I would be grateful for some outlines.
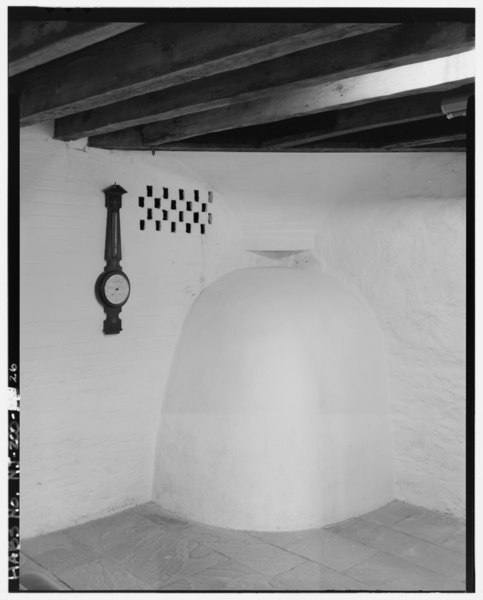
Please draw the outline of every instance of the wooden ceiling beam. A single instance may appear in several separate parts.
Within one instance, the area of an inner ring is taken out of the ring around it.
[[[335,143],[323,145],[321,144],[317,147],[298,146],[293,148],[288,148],[278,149],[274,151],[264,150],[263,152],[292,153],[372,153],[401,152],[466,152],[466,144],[460,145],[458,141],[449,144],[420,146],[411,147],[407,146],[396,147],[389,149],[382,149],[379,147],[359,147],[353,144],[347,143]],[[161,152],[261,152],[259,149],[253,149],[253,147],[239,146],[235,144],[212,148],[201,144],[178,143],[158,149]],[[138,150],[147,150],[142,148]]]
[[[142,141],[141,137],[136,138],[132,137],[128,145],[127,141],[124,148],[118,147],[114,149],[119,150],[162,152],[279,152],[283,153],[316,152],[431,152],[452,151],[461,152],[466,150],[465,135],[461,132],[418,139],[407,140],[403,142],[383,145],[380,140],[372,140],[367,136],[363,141],[355,136],[349,140],[336,138],[327,140],[321,140],[308,144],[291,147],[276,148],[274,149],[257,147],[255,139],[238,135],[240,132],[232,132],[232,135],[214,134],[173,143],[156,148],[146,146]],[[95,142],[90,142],[89,146],[96,147]]]
[[[432,149],[436,149],[440,150],[449,149],[448,151],[453,151],[456,149],[460,150],[466,150],[467,137],[465,139],[443,142],[439,140],[431,143],[427,143],[423,148],[428,151],[432,151]],[[421,147],[420,146],[414,147],[418,149]]]
[[[440,93],[427,93],[374,102],[345,109],[318,114],[311,117],[305,117],[298,119],[279,128],[279,132],[267,136],[261,141],[260,146],[269,149],[293,148],[295,146],[336,137],[343,135],[387,126],[424,120],[443,115],[441,107],[441,101],[444,96]],[[474,91],[474,86],[470,85],[451,91],[469,97]],[[269,129],[276,130],[278,124],[273,124]]]
[[[405,148],[411,148],[424,147],[434,145],[452,143],[466,140],[466,132],[455,132],[453,133],[449,133],[445,135],[440,133],[436,133],[422,138],[414,139],[410,139],[406,141],[396,142],[384,145],[383,148],[387,150],[395,150]]]
[[[45,120],[57,118],[76,112],[83,111],[223,72],[241,68],[335,40],[380,28],[384,24],[358,23],[156,23],[141,27],[82,50],[74,54],[43,65],[14,78],[14,88],[20,95],[20,125],[29,125]]]
[[[142,24],[124,22],[112,23],[78,22],[60,21],[13,21],[9,23],[8,34],[9,77],[38,66],[125,32]]]
[[[298,146],[291,149],[281,149],[276,152],[315,153],[360,153],[415,152],[421,153],[426,152],[466,152],[466,146],[460,146],[458,141],[448,145],[434,146],[408,147],[404,146],[387,149],[374,146],[358,146],[348,143],[334,143],[321,144],[317,146]]]
[[[462,134],[455,134],[447,137],[452,141],[444,141],[444,138],[433,138],[424,145],[420,145],[407,143],[395,144],[391,146],[383,147],[377,144],[367,141],[363,143],[355,141],[343,141],[333,140],[321,141],[308,145],[297,146],[292,148],[264,149],[257,148],[245,142],[241,143],[235,139],[218,143],[201,138],[182,141],[160,147],[155,152],[249,152],[306,153],[320,153],[343,152],[348,153],[361,152],[466,152],[466,141]],[[146,150],[146,146],[138,148],[138,150]]]
[[[235,129],[293,118],[365,103],[424,92],[441,91],[454,88],[474,81],[474,57],[472,51],[462,54],[359,76],[323,85],[297,89],[252,102],[245,103],[148,125],[141,129],[145,144],[156,146],[219,131]],[[129,129],[94,137],[100,138],[97,143],[105,142],[106,147],[113,147],[118,142],[122,144],[122,137],[129,134]]]
[[[328,140],[319,140],[302,146],[307,150],[319,151],[323,149],[351,147],[360,150],[371,150],[388,151],[409,149],[439,144],[458,143],[466,139],[466,119],[460,118],[448,120],[444,115],[426,121],[402,124],[355,133]]]
[[[466,119],[460,118],[449,120],[440,112],[438,116],[421,121],[378,127],[368,130],[346,133],[330,139],[318,140],[292,147],[279,147],[273,148],[259,143],[267,129],[254,127],[238,130],[230,130],[171,143],[157,147],[145,145],[139,128],[133,129],[110,149],[123,150],[180,151],[270,152],[328,151],[396,151],[417,148],[459,147],[464,150],[463,146],[466,135]],[[97,137],[89,138],[89,146],[106,148],[105,144],[100,144]]]
[[[395,26],[337,41],[307,50],[294,53],[273,60],[177,86],[61,118],[56,121],[54,137],[66,141],[88,136],[103,134],[122,129],[214,109],[242,102],[251,101],[309,84],[319,84],[407,64],[436,58],[462,52],[472,48],[474,44],[474,25],[461,23],[416,23]]]
[[[135,150],[156,152],[157,151],[224,151],[258,151],[256,137],[244,131],[233,131],[216,133],[194,139],[185,140],[157,148],[154,148],[145,144],[139,129],[131,129],[129,135],[122,138],[122,144],[118,143],[111,149],[116,150]],[[99,144],[98,137],[95,136],[87,140],[90,147],[108,149],[103,143]]]
[[[114,150],[129,150],[148,149],[155,150],[155,147],[147,145],[144,141],[140,127],[135,127],[123,131],[110,134],[88,137],[88,145],[92,147]]]

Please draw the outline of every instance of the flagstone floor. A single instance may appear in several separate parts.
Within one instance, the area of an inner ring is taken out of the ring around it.
[[[104,518],[21,542],[21,574],[34,573],[47,575],[62,589],[99,591],[112,590],[163,590],[328,591],[332,590],[437,591],[465,591],[465,523],[456,518],[394,500],[381,509],[326,528],[286,533],[267,533],[226,530],[175,519],[164,512],[154,503],[147,503]]]

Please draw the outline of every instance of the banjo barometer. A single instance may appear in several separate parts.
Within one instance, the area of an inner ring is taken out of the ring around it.
[[[103,306],[106,316],[103,328],[104,334],[118,334],[122,329],[122,322],[119,316],[123,305],[127,302],[130,292],[130,283],[120,264],[122,258],[121,245],[120,218],[120,209],[122,205],[122,195],[127,192],[120,186],[115,184],[104,190],[107,213],[105,252],[104,256],[106,263],[104,270],[97,279],[95,286],[96,297]]]

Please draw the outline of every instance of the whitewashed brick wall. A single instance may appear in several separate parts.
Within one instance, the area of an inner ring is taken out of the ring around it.
[[[27,537],[85,521],[150,499],[155,445],[164,387],[181,325],[195,297],[208,283],[228,270],[265,261],[242,250],[240,228],[215,191],[212,223],[205,236],[195,233],[156,231],[151,221],[143,232],[138,227],[147,210],[138,207],[138,195],[145,195],[147,185],[152,185],[157,196],[164,186],[173,190],[184,189],[186,196],[196,188],[204,198],[209,188],[196,174],[162,154],[112,152],[87,148],[80,142],[71,145],[52,140],[50,128],[33,127],[22,130],[21,143],[21,429],[22,537]],[[122,311],[123,331],[118,335],[103,335],[104,312],[94,296],[94,282],[104,267],[106,212],[102,190],[115,182],[126,188],[121,213],[123,268],[131,280],[131,297]]]
[[[466,413],[465,368],[466,287],[465,276],[466,243],[465,238],[465,199],[401,198],[400,202],[375,202],[351,207],[340,211],[338,215],[326,223],[319,234],[316,255],[324,270],[344,280],[365,297],[377,316],[385,337],[389,360],[395,473],[398,498],[411,503],[465,517],[465,423]]]
[[[224,273],[247,266],[291,264],[295,267],[321,268],[343,279],[367,299],[384,330],[390,355],[395,463],[399,498],[459,515],[464,513],[464,248],[464,157],[455,155],[383,156],[314,155],[239,156],[112,152],[86,148],[82,141],[71,145],[52,140],[49,127],[34,127],[21,130],[21,430],[22,534],[23,538],[79,523],[150,499],[156,439],[164,390],[173,352],[184,319],[198,292]],[[131,297],[121,313],[124,331],[115,337],[102,334],[103,310],[94,297],[94,282],[102,270],[106,215],[102,190],[116,181],[127,190],[121,211],[123,266],[132,283]],[[138,229],[145,210],[138,207],[137,196],[145,195],[146,187],[214,191],[213,222],[206,235],[155,231],[149,222],[145,232]],[[269,251],[256,254],[243,250],[244,234],[254,229],[317,232],[315,252],[296,255]]]
[[[250,154],[186,154],[179,155],[179,159],[213,181],[224,194],[225,201],[246,229],[310,231],[316,236],[315,252],[297,254],[284,261],[294,267],[320,269],[342,279],[369,302],[385,334],[389,357],[395,470],[399,498],[415,504],[463,516],[465,511],[465,427],[466,407],[465,378],[465,263],[466,235],[465,226],[466,190],[464,153]]]

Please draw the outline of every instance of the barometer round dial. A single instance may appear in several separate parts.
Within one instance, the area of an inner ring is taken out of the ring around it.
[[[128,277],[122,272],[109,272],[104,275],[99,283],[99,290],[101,298],[110,306],[119,307],[125,304],[129,298],[130,290],[130,283]]]

